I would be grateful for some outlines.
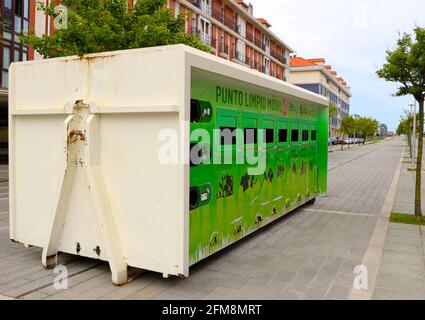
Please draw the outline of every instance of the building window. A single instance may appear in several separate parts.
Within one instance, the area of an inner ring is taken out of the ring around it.
[[[0,14],[3,18],[3,23],[0,27],[0,35],[3,39],[2,46],[3,50],[0,50],[0,64],[2,69],[0,73],[0,82],[1,88],[8,89],[8,78],[9,74],[8,71],[10,63],[29,59],[28,58],[28,47],[23,45],[19,39],[20,32],[27,33],[29,30],[29,0],[3,0],[3,5],[0,9]]]

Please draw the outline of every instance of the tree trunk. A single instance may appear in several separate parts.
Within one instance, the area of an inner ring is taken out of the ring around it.
[[[424,115],[424,96],[419,101],[419,110],[418,119],[419,123],[418,144],[417,164],[416,171],[415,196],[415,216],[420,217],[422,216],[421,197],[421,180],[422,168],[423,146],[423,142],[424,134],[423,136],[424,126],[424,121],[423,123]]]

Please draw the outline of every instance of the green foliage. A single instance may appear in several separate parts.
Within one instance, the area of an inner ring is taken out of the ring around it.
[[[338,115],[338,111],[337,107],[334,103],[330,103],[329,106],[329,119],[330,119],[337,116]]]
[[[403,118],[401,118],[398,126],[396,131],[397,135],[408,135],[413,133],[413,116],[412,114],[408,114]],[[419,125],[417,122],[417,128],[416,132],[419,132]]]
[[[422,173],[424,117],[425,81],[425,29],[417,26],[414,30],[414,36],[405,33],[398,38],[396,49],[392,51],[388,49],[386,58],[387,62],[377,73],[379,77],[391,82],[396,82],[400,84],[395,96],[413,95],[415,99],[419,102],[418,123],[419,123],[418,148],[416,166],[415,191],[415,216],[422,216],[421,194],[422,186]]]
[[[354,120],[352,116],[345,116],[341,121],[340,129],[343,134],[346,135],[351,135],[354,131]]]
[[[409,33],[401,35],[397,42],[397,47],[394,51],[387,50],[386,62],[381,69],[377,71],[377,75],[381,78],[391,82],[397,82],[401,84],[396,92],[395,96],[413,95],[417,101],[423,100],[425,89],[425,28],[416,27],[414,30],[415,36],[415,41]]]
[[[354,130],[356,134],[365,138],[366,139],[369,137],[373,137],[376,133],[379,127],[379,122],[376,120],[372,118],[366,117],[362,117],[354,120]]]
[[[181,15],[176,18],[171,10],[165,8],[166,0],[148,0],[138,1],[133,8],[129,8],[126,0],[62,0],[61,4],[68,8],[68,15],[67,28],[57,30],[51,35],[36,36],[32,30],[28,35],[21,36],[22,41],[26,44],[31,46],[46,58],[110,51],[175,44],[185,44],[207,52],[211,49],[202,43],[198,37],[186,34],[184,27],[185,16]],[[57,16],[54,11],[54,1],[48,6],[39,2],[37,7],[47,15],[53,18]]]
[[[425,218],[423,217],[419,217],[409,214],[392,213],[390,217],[390,222],[403,224],[420,225],[425,226]]]

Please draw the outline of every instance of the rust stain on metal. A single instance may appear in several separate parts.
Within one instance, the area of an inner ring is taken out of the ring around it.
[[[86,139],[85,131],[81,130],[72,130],[68,135],[68,145],[72,144],[79,140],[81,141],[85,141]]]

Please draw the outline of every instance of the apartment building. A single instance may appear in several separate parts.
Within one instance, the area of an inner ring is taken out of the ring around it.
[[[186,18],[185,24],[186,32],[190,34],[197,34],[203,42],[211,47],[211,53],[220,57],[259,71],[281,80],[287,81],[289,74],[288,64],[290,55],[293,51],[288,45],[270,30],[271,24],[264,18],[255,18],[252,5],[241,0],[168,0],[167,5],[176,15],[183,14]],[[9,69],[10,62],[23,61],[42,58],[37,52],[21,43],[19,39],[19,33],[33,30],[38,34],[51,34],[54,30],[52,19],[37,10],[35,0],[0,0],[0,14],[3,19],[3,23],[0,27],[3,42],[0,51],[0,64],[2,68],[0,75],[0,160],[7,157],[7,97]],[[58,6],[61,0],[41,0],[47,4],[53,2]],[[129,7],[133,5],[138,0],[128,0]]]
[[[286,81],[289,75],[288,63],[290,55],[293,51],[288,45],[270,30],[271,25],[265,18],[255,18],[252,4],[239,0],[168,0],[167,5],[177,14],[183,13],[187,16],[186,25],[186,31],[190,34],[198,34],[201,40],[212,48],[212,53],[220,57],[251,68],[279,79]]]
[[[35,0],[0,0],[0,15],[2,19],[2,24],[0,24],[0,36],[1,40],[0,53],[0,64],[2,68],[0,74],[0,162],[7,162],[8,136],[8,88],[9,66],[11,62],[18,61],[27,60],[31,58],[31,50],[20,42],[19,35],[22,32],[27,32],[30,28],[31,13],[35,13]]]
[[[340,77],[336,71],[332,70],[332,66],[326,64],[326,60],[323,58],[305,59],[304,58],[295,56],[291,58],[290,69],[289,82],[308,90],[324,96],[328,97],[330,102],[336,105],[338,112],[337,116],[330,119],[330,133],[332,137],[337,137],[341,136],[340,127],[341,121],[345,116],[349,115],[350,109],[350,101],[351,95],[350,88],[342,77]]]

